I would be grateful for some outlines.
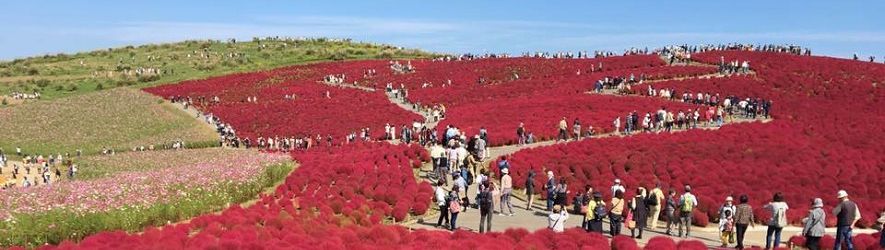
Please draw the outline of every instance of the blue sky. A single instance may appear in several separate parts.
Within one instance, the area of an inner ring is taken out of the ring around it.
[[[256,36],[291,36],[351,38],[362,41],[379,42],[440,52],[459,53],[546,51],[619,50],[632,47],[654,47],[676,43],[683,44],[742,42],[757,43],[791,43],[811,47],[816,54],[846,57],[854,53],[885,58],[885,1],[614,1],[607,3],[592,1],[365,1],[107,1],[58,1],[29,0],[0,2],[0,60],[50,53],[83,51],[135,44],[170,42],[188,39],[246,39]]]

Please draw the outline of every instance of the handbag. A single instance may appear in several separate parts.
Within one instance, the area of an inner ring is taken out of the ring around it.
[[[626,224],[627,228],[631,230],[636,228],[636,223],[634,219],[633,218],[633,213],[628,213],[626,217]]]

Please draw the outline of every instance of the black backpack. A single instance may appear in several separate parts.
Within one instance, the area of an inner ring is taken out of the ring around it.
[[[654,192],[649,195],[649,196],[646,200],[647,205],[651,206],[655,206],[659,205],[658,202],[658,200],[655,193]]]
[[[483,188],[483,189],[478,195],[478,200],[477,202],[482,209],[491,209],[492,207],[492,197],[491,193],[487,188]]]

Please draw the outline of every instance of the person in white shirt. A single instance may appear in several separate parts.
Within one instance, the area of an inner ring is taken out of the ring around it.
[[[622,185],[620,179],[616,179],[614,180],[614,184],[611,188],[611,192],[613,197],[616,192],[616,191],[620,191],[623,193],[626,191],[625,186]]]
[[[555,232],[560,233],[564,231],[564,225],[569,216],[567,212],[563,210],[560,205],[555,205],[552,212],[548,217],[548,228],[552,229]]]
[[[443,221],[447,226],[449,223],[449,216],[447,199],[446,195],[449,193],[444,188],[445,182],[439,181],[437,186],[435,190],[435,196],[436,202],[440,210],[440,216],[436,226],[439,227],[444,226]]]

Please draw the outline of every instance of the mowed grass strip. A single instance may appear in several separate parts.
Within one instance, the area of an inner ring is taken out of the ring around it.
[[[84,154],[95,154],[100,152],[103,147],[109,147],[119,151],[126,151],[133,147],[154,145],[158,148],[175,140],[182,140],[188,143],[203,142],[204,145],[210,145],[218,139],[211,127],[162,99],[132,88],[117,88],[111,90],[96,92],[48,101],[43,101],[8,107],[0,108],[0,146],[10,157],[15,157],[15,148],[20,146],[24,154],[41,155],[73,153],[78,149],[82,149]]]

